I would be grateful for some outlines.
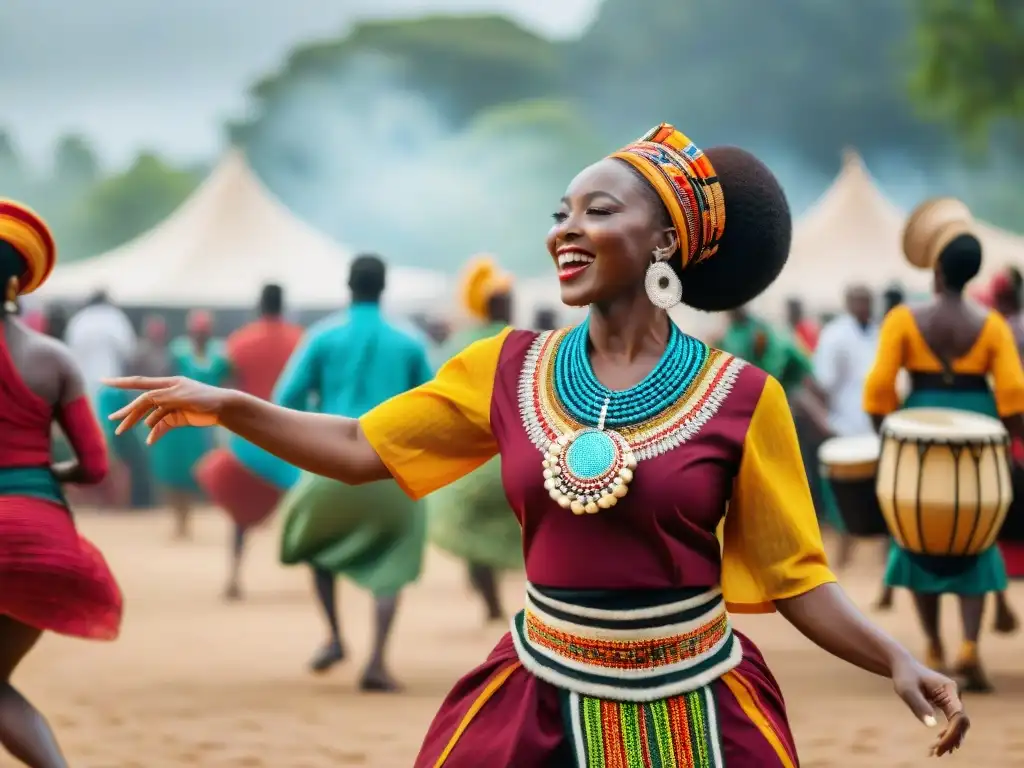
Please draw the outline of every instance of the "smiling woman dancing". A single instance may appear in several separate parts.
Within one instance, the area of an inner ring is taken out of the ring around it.
[[[543,333],[508,330],[470,346],[441,369],[434,381],[382,404],[357,420],[289,412],[241,395],[182,379],[123,379],[117,385],[147,391],[115,415],[125,429],[145,417],[156,439],[176,426],[221,424],[299,466],[354,484],[393,477],[414,497],[424,496],[501,454],[507,496],[522,526],[528,583],[525,607],[486,662],[456,684],[428,731],[416,768],[659,766],[790,768],[799,764],[779,689],[754,644],[732,628],[728,612],[780,612],[810,640],[849,663],[892,679],[897,692],[924,723],[934,724],[933,706],[951,720],[932,749],[939,755],[959,746],[968,724],[952,681],[918,664],[906,650],[871,625],[849,602],[826,565],[789,409],[780,384],[762,371],[680,332],[664,311],[681,300],[700,310],[740,307],[766,288],[784,266],[792,223],[783,193],[768,169],[742,149],[718,148],[703,153],[671,126],[664,125],[575,177],[561,202],[548,241],[567,304],[591,306],[588,320],[576,328]],[[724,515],[723,544],[715,532]]]
[[[0,743],[15,757],[33,768],[62,768],[67,765],[43,716],[10,683],[11,675],[45,630],[90,639],[113,640],[118,634],[122,610],[121,594],[101,554],[78,534],[63,495],[60,483],[99,483],[107,473],[108,459],[103,434],[85,395],[82,376],[68,349],[60,342],[26,327],[16,319],[18,297],[39,288],[52,271],[57,253],[47,225],[28,208],[8,201],[0,201],[0,278],[4,301],[0,313],[0,590]],[[51,466],[51,425],[57,421],[69,441],[75,457]]]

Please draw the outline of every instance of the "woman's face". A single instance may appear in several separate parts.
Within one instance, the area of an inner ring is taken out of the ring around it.
[[[561,286],[562,301],[567,305],[580,306],[604,302],[642,289],[644,276],[655,248],[668,246],[674,242],[674,232],[663,225],[661,210],[652,190],[645,189],[643,180],[639,178],[621,160],[605,159],[585,169],[571,182],[554,215],[555,222],[547,237],[548,250],[555,263]]]

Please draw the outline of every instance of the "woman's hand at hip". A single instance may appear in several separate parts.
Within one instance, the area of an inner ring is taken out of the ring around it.
[[[108,380],[104,382],[107,386],[129,390],[143,390],[132,402],[107,417],[119,423],[116,431],[118,435],[142,421],[151,429],[146,442],[152,444],[172,429],[180,427],[209,427],[217,425],[220,413],[233,395],[233,391],[206,385],[191,379],[178,376],[157,378],[135,376]]]

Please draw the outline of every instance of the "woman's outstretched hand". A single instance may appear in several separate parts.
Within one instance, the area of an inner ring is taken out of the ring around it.
[[[115,433],[120,434],[143,420],[150,430],[147,440],[148,445],[154,443],[172,429],[179,427],[208,427],[217,425],[220,414],[232,391],[214,387],[183,377],[149,377],[133,376],[107,380],[103,382],[108,386],[128,390],[142,390],[141,394],[128,405],[109,415],[110,420],[120,422]]]
[[[892,679],[896,692],[920,720],[928,726],[936,726],[935,709],[940,710],[946,719],[947,723],[930,749],[931,756],[940,756],[952,752],[960,747],[970,726],[970,721],[964,709],[957,686],[951,679],[926,667],[908,655],[893,668]]]

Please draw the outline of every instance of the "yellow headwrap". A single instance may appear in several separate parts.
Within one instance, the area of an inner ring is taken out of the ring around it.
[[[513,283],[512,276],[499,269],[494,259],[487,256],[478,256],[471,260],[463,272],[460,295],[463,305],[469,313],[478,319],[486,320],[488,316],[487,307],[489,301],[493,296],[510,291]]]
[[[28,294],[39,288],[52,272],[56,262],[56,247],[51,233],[45,221],[31,209],[24,205],[13,201],[0,199],[0,240],[8,243],[19,253],[26,263],[25,271],[20,278],[19,294]]]
[[[715,254],[721,241],[725,225],[725,203],[722,188],[714,168],[709,159],[690,139],[667,123],[663,123],[650,131],[640,139],[610,156],[630,163],[651,184],[668,210],[679,240],[683,267],[699,262]]]

